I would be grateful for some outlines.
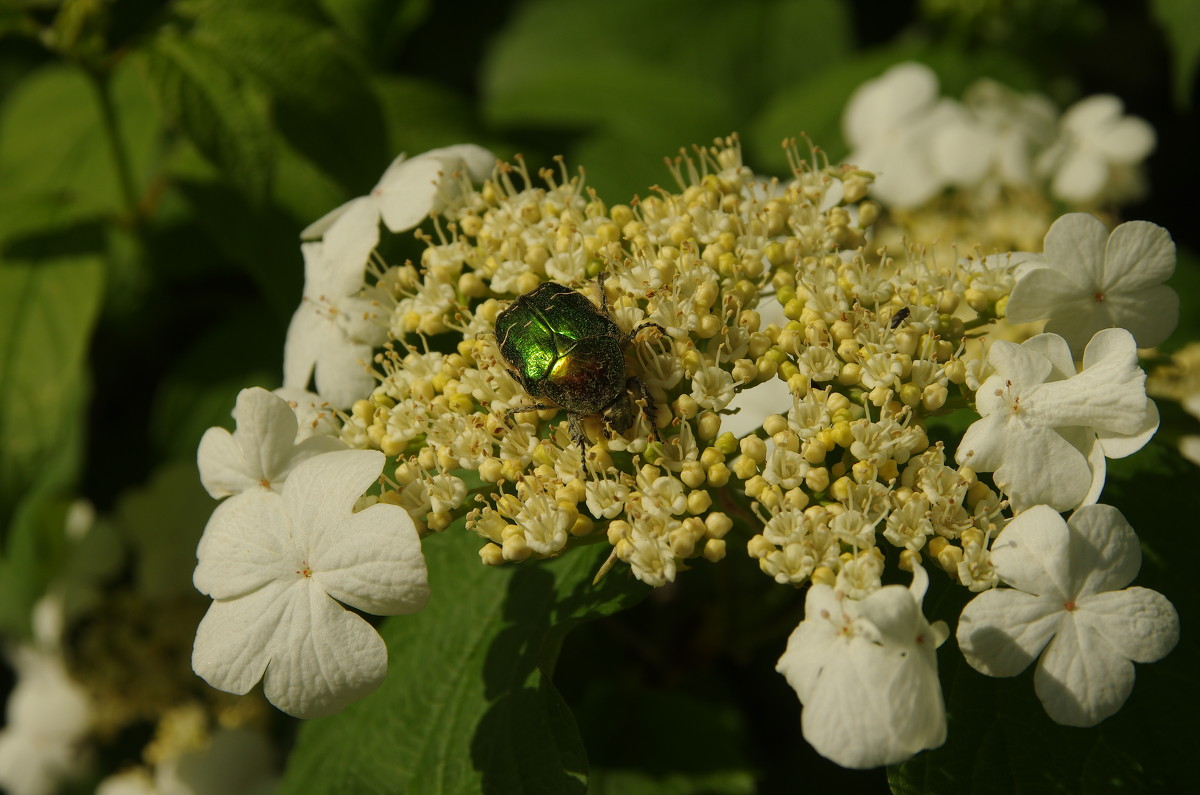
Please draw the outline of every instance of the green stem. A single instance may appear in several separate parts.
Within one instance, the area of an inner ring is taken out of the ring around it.
[[[114,106],[107,76],[90,70],[86,71],[97,97],[101,114],[102,129],[108,142],[119,185],[128,224],[134,228],[140,222],[137,193],[135,189],[129,157],[120,135]]]

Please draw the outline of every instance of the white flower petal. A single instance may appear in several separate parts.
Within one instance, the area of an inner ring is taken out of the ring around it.
[[[1091,286],[1103,284],[1103,266],[1109,231],[1102,221],[1088,213],[1070,213],[1060,217],[1052,224],[1045,237],[1043,260],[1072,275],[1075,281]]]
[[[389,168],[373,192],[378,201],[379,213],[388,229],[395,233],[402,232],[417,226],[434,208],[441,180],[446,173],[444,165],[437,158],[417,157],[395,164]]]
[[[317,587],[297,588],[297,597],[291,601],[287,614],[282,617],[271,643],[270,661],[263,679],[264,692],[269,701],[284,712],[297,717],[312,718],[330,715],[375,690],[384,679],[387,667],[387,649],[380,635],[361,617],[344,609]]]
[[[248,463],[264,482],[264,487],[270,487],[293,466],[294,442],[297,429],[295,414],[283,399],[260,387],[253,387],[239,391],[233,415],[238,426],[233,436]]]
[[[1168,231],[1155,224],[1142,221],[1131,221],[1118,225],[1108,238],[1104,258],[1104,284],[1109,291],[1127,292],[1161,284],[1174,274],[1176,263],[1176,247]]]
[[[1070,274],[1054,268],[1042,267],[1027,271],[1017,282],[1012,291],[1007,305],[1006,314],[1008,321],[1016,323],[1026,323],[1067,313],[1068,308],[1073,311],[1089,309],[1088,304],[1095,303],[1080,295],[1087,289],[1072,278]]]
[[[1086,505],[1073,512],[1068,524],[1070,528],[1071,592],[1076,601],[1094,594],[1123,588],[1133,581],[1141,565],[1141,549],[1139,541],[1132,528],[1118,509],[1108,505]]]
[[[1086,457],[1061,435],[1052,429],[1011,422],[1008,426],[1007,442],[1009,446],[1004,451],[1004,463],[994,470],[994,479],[1010,498],[1014,508],[1020,510],[1039,504],[1046,504],[1060,510],[1070,509],[1078,505],[1087,494],[1092,482],[1092,474]]]
[[[996,539],[991,550],[992,560],[1000,579],[1018,589],[1033,595],[1050,597],[1058,601],[1059,605],[1075,597],[1071,581],[1068,525],[1056,511],[1045,505],[1039,505],[1020,513],[1004,528]]]
[[[278,580],[246,596],[231,600],[217,600],[212,603],[197,629],[192,656],[192,669],[213,687],[233,694],[244,695],[261,679],[269,661],[273,637],[281,626],[281,621],[291,614],[290,603],[311,589],[310,585],[297,578],[288,583]]]
[[[409,614],[421,610],[428,600],[429,592],[426,567],[415,525],[406,510],[396,505],[376,504],[349,517],[341,526],[338,535],[327,534],[312,553],[313,576],[331,596],[358,609],[377,615]]]
[[[1160,344],[1168,339],[1178,323],[1180,300],[1175,290],[1163,284],[1123,293],[1110,293],[1104,303],[1111,318],[1110,325],[1124,327],[1132,333],[1139,347],[1152,347]]]
[[[299,524],[293,531],[298,543],[309,553],[324,550],[336,544],[356,502],[378,480],[386,458],[381,452],[373,450],[345,450],[325,454],[307,460],[295,469],[284,485],[282,495],[291,518]]]
[[[305,244],[301,250],[319,252],[317,263],[322,272],[314,273],[313,269],[306,268],[305,294],[315,296],[322,293],[338,298],[355,294],[364,286],[365,267],[379,240],[379,202],[368,195],[352,200],[341,215],[326,232],[319,250],[312,244]]]
[[[217,499],[250,490],[261,485],[261,473],[253,470],[242,453],[242,449],[229,431],[219,427],[212,427],[205,432],[198,447],[197,462],[202,484],[211,497]]]
[[[1061,380],[1075,376],[1077,373],[1070,347],[1062,336],[1052,333],[1042,333],[1034,336],[1022,343],[1022,347],[1040,354],[1050,361],[1052,368],[1047,380],[1052,381]]]
[[[369,369],[373,353],[372,345],[350,341],[338,329],[330,324],[320,345],[316,352],[314,380],[318,394],[336,408],[349,408],[356,400],[369,397],[377,382]],[[285,345],[285,361],[288,350]]]
[[[291,522],[280,495],[269,491],[252,491],[236,495],[218,506],[209,519],[197,549],[198,564],[193,575],[193,582],[197,590],[216,599],[229,599],[251,593],[279,577],[287,567],[288,539],[292,533]]]
[[[1093,726],[1118,711],[1132,691],[1134,676],[1132,663],[1114,652],[1104,639],[1085,623],[1068,618],[1062,624],[1040,660],[1034,675],[1035,692],[1049,716],[1059,724],[1082,727]]]
[[[1040,654],[1056,631],[1060,622],[1062,602],[1051,597],[1039,597],[1011,589],[996,589],[982,592],[966,605],[960,617],[956,632],[956,640],[967,662],[975,669],[989,676],[1008,677],[1020,673]]]
[[[1149,663],[1161,659],[1175,647],[1179,638],[1179,626],[1178,615],[1170,601],[1156,591],[1139,587],[1132,587],[1120,591],[1095,594],[1079,601],[1076,613],[1077,620],[1087,622],[1096,632],[1104,637],[1111,647],[1123,656],[1140,663]]]
[[[1078,205],[1088,205],[1098,198],[1108,179],[1109,167],[1105,159],[1095,152],[1086,150],[1074,150],[1069,153],[1052,180],[1051,191],[1056,198]]]

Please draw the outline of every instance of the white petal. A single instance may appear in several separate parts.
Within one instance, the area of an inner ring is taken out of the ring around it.
[[[1012,385],[1019,394],[1029,387],[1046,381],[1053,371],[1054,366],[1046,357],[1036,350],[1005,341],[995,341],[989,350],[988,360],[1002,379]]]
[[[432,150],[424,154],[436,157],[454,170],[465,168],[467,176],[474,183],[481,183],[490,177],[495,169],[497,162],[495,154],[488,150],[475,144],[466,143],[453,145]]]
[[[192,654],[192,668],[201,678],[217,689],[240,695],[247,693],[261,679],[269,661],[272,639],[286,617],[291,614],[290,603],[312,587],[296,578],[289,582],[277,581],[242,598],[213,601],[198,627]]]
[[[297,589],[298,597],[292,601],[271,642],[271,657],[264,679],[264,692],[269,701],[281,710],[296,717],[313,718],[332,714],[375,690],[384,679],[387,667],[387,649],[380,635],[361,617],[344,609],[314,585]]]
[[[364,285],[365,269],[371,253],[378,243],[380,209],[379,202],[371,196],[354,199],[347,209],[327,231],[322,242],[320,263],[324,271],[314,280],[312,270],[306,269],[305,294],[314,296],[323,293],[331,297],[339,298],[356,294]]]
[[[426,604],[429,594],[426,566],[415,526],[406,509],[390,504],[376,504],[348,517],[342,524],[337,535],[326,534],[312,553],[313,576],[331,596],[364,612],[380,615],[408,614],[421,610]]]
[[[435,158],[417,157],[391,166],[372,193],[379,201],[379,212],[389,230],[395,233],[406,231],[420,224],[433,209],[437,198],[440,183],[445,173],[443,164]]]
[[[1108,125],[1101,135],[1096,138],[1096,142],[1107,158],[1115,163],[1128,164],[1138,163],[1152,152],[1156,145],[1156,136],[1154,128],[1143,119],[1133,116],[1125,116]]]
[[[852,148],[859,148],[881,137],[889,137],[898,123],[914,114],[919,114],[937,97],[939,80],[930,68],[919,63],[907,62],[893,66],[880,77],[862,84],[853,92],[844,109],[842,123],[845,135]]]
[[[1179,636],[1178,616],[1171,602],[1158,592],[1140,587],[1133,587],[1119,591],[1095,594],[1079,601],[1076,616],[1077,620],[1086,622],[1123,656],[1140,663],[1149,663],[1161,659],[1176,646]]]
[[[316,354],[314,377],[317,393],[336,408],[348,409],[355,401],[369,396],[377,383],[369,368],[373,352],[372,345],[351,341],[335,326],[327,323],[327,329]],[[285,361],[288,350],[285,345]]]
[[[292,465],[291,458],[293,454],[297,423],[294,413],[285,400],[262,388],[255,387],[241,390],[236,401],[234,412],[237,428],[233,435],[250,467],[264,481],[263,486],[271,487],[277,479],[281,478]]]
[[[1082,307],[1093,301],[1086,285],[1075,281],[1072,274],[1053,268],[1037,268],[1028,271],[1018,280],[1012,291],[1006,311],[1007,320],[1016,323],[1023,323],[1048,318],[1071,311],[1076,307]]]
[[[1011,677],[1023,671],[1041,652],[1057,630],[1062,614],[1062,602],[1049,597],[1039,597],[1011,589],[996,589],[981,593],[966,605],[960,617],[956,632],[956,640],[967,662],[978,671],[992,677]]]
[[[1147,398],[1146,403],[1147,407],[1140,428],[1133,434],[1117,434],[1102,430],[1097,433],[1098,441],[1101,446],[1104,456],[1111,458],[1123,458],[1141,449],[1145,445],[1158,429],[1160,421],[1158,410],[1153,400]]]
[[[1085,505],[1074,512],[1068,522],[1070,530],[1071,590],[1076,601],[1093,594],[1124,588],[1135,578],[1141,563],[1141,547],[1136,534],[1119,510],[1110,505]]]
[[[282,492],[288,513],[299,526],[294,531],[307,554],[312,554],[336,544],[343,525],[349,520],[355,503],[377,480],[381,474],[385,459],[381,452],[373,450],[343,450],[314,457],[297,466],[285,483]]]
[[[1005,582],[1022,591],[1039,596],[1049,596],[1061,604],[1076,597],[1070,582],[1069,530],[1067,524],[1057,512],[1045,505],[1038,505],[1020,513],[1001,531],[992,547],[992,561],[1000,578]]]
[[[292,532],[290,519],[279,494],[263,490],[238,494],[219,505],[209,519],[197,549],[198,564],[193,575],[193,582],[197,590],[216,599],[230,599],[247,594],[287,574],[289,556],[288,539]]]
[[[1058,218],[1049,229],[1044,239],[1044,261],[1072,275],[1073,281],[1087,285],[1102,285],[1105,250],[1109,235],[1108,228],[1096,217],[1088,213],[1069,213]]]
[[[1020,510],[1044,503],[1061,511],[1076,507],[1087,494],[1092,482],[1092,471],[1085,456],[1056,431],[1046,428],[1010,422],[1008,426],[1008,447],[1004,450],[1004,464],[994,470],[994,479],[1010,498],[1015,509]]]
[[[1108,238],[1105,256],[1105,270],[1103,283],[1109,291],[1128,292],[1161,284],[1174,274],[1176,263],[1176,247],[1168,231],[1158,225],[1143,221],[1131,221],[1119,225]]]
[[[197,460],[201,482],[208,493],[216,499],[250,490],[260,485],[261,473],[252,470],[231,433],[223,428],[213,427],[205,432],[198,447]]]
[[[1051,374],[1047,377],[1048,381],[1062,380],[1076,375],[1076,369],[1070,348],[1066,340],[1061,335],[1050,333],[1042,333],[1034,336],[1022,343],[1022,347],[1035,351],[1045,357],[1052,365]]]
[[[1049,716],[1059,724],[1083,727],[1092,726],[1118,711],[1130,694],[1134,679],[1133,665],[1118,653],[1089,625],[1072,619],[1069,613],[1038,663],[1034,676],[1035,692]]]
[[[1177,325],[1179,316],[1179,296],[1173,288],[1165,285],[1158,285],[1128,292],[1108,294],[1104,303],[1111,317],[1110,325],[1123,327],[1129,330],[1135,338],[1139,347],[1153,347],[1167,340]]]
[[[1052,180],[1051,189],[1054,196],[1064,201],[1078,205],[1086,205],[1095,201],[1099,196],[1107,181],[1109,173],[1108,163],[1101,155],[1089,150],[1074,150],[1069,153]]]
[[[305,228],[300,234],[301,241],[308,241],[319,240],[324,234],[342,214],[344,214],[354,200],[351,200],[328,212]]]

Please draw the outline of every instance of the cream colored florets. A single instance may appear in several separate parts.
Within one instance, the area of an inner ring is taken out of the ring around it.
[[[792,178],[763,181],[743,165],[735,138],[669,162],[678,185],[620,205],[607,205],[566,172],[543,172],[539,187],[521,162],[500,167],[482,188],[466,190],[434,220],[419,265],[373,263],[374,284],[364,290],[387,323],[388,343],[374,356],[375,389],[344,416],[340,436],[351,447],[377,447],[399,463],[379,499],[405,507],[425,532],[444,529],[467,510],[466,526],[485,540],[480,559],[491,565],[563,554],[578,537],[601,533],[614,548],[608,566],[620,560],[648,585],[666,585],[695,557],[718,562],[728,551],[726,535],[736,528],[765,573],[781,583],[825,582],[862,595],[880,587],[886,556],[879,543],[927,556],[971,589],[994,585],[987,547],[1003,522],[1004,502],[968,470],[954,470],[924,432],[926,418],[965,403],[962,385],[977,385],[988,374],[975,329],[996,324],[1013,281],[1008,259],[976,256],[941,261],[913,246],[897,258],[874,255],[868,241],[879,207],[865,200],[870,174],[803,160],[791,144]],[[493,332],[496,318],[510,300],[549,280],[577,289],[600,307],[596,278],[602,272],[609,315],[623,332],[650,323],[626,348],[626,373],[641,380],[654,406],[631,389],[630,427],[620,433],[597,416],[582,418],[589,447],[581,451],[568,431],[566,413],[552,408],[513,412],[533,402],[505,364]],[[740,392],[776,378],[788,386],[792,405],[762,418],[760,429],[740,439],[722,426]],[[760,311],[764,297],[776,298],[783,313]]]

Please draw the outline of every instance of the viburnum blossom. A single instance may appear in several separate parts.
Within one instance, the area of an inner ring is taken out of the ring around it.
[[[1140,178],[1134,167],[1152,152],[1156,144],[1156,135],[1153,127],[1142,118],[1124,115],[1124,103],[1111,93],[1086,97],[1066,110],[1060,121],[1058,139],[1040,157],[1038,166],[1043,173],[1052,176],[1050,189],[1054,196],[1077,205],[1087,205],[1127,198],[1140,192]]]
[[[318,454],[346,448],[345,444],[335,437],[324,435],[314,435],[297,442],[298,424],[296,415],[285,400],[258,386],[241,390],[233,412],[237,425],[233,433],[218,427],[208,429],[200,441],[197,458],[202,484],[212,497],[220,498],[258,488],[278,491],[291,470],[301,462]]]
[[[300,718],[329,715],[378,687],[386,672],[387,654],[382,638],[366,621],[338,603],[379,615],[407,614],[423,609],[429,594],[423,557],[414,524],[402,507],[380,504],[352,511],[362,494],[380,475],[385,457],[377,451],[340,451],[317,456],[296,466],[279,493],[265,490],[244,492],[229,499],[215,509],[198,547],[195,588],[215,599],[198,628],[192,658],[193,670],[216,688],[239,694],[246,693],[262,678],[266,697],[282,710]]]
[[[1140,347],[1152,347],[1166,340],[1178,321],[1179,299],[1175,291],[1162,283],[1175,272],[1176,248],[1167,230],[1149,222],[1133,221],[1120,224],[1110,235],[1102,221],[1087,213],[1071,213],[1057,219],[1046,234],[1043,254],[1027,256],[1021,267],[1021,273],[1007,304],[1007,319],[1020,323],[1046,319],[1045,331],[1061,335],[1078,352],[1098,330],[1122,326],[1132,334]]]
[[[981,384],[976,396],[976,409],[982,417],[968,428],[958,448],[955,460],[978,471],[994,472],[996,481],[1018,510],[1038,503],[1064,510],[1095,501],[1104,482],[1104,457],[1123,457],[1141,448],[1158,426],[1157,410],[1144,392],[1145,374],[1138,367],[1134,338],[1125,329],[1107,329],[1097,333],[1084,352],[1083,369],[1077,375],[1065,340],[1054,334],[1041,334],[1020,345],[1004,341],[994,341],[987,359],[996,372]]]
[[[957,629],[957,640],[970,665],[984,674],[1001,677],[1017,675],[1038,657],[1034,688],[1049,716],[1061,724],[1091,727],[1118,711],[1131,693],[1135,675],[1132,662],[1151,663],[1166,655],[1178,643],[1179,619],[1170,602],[1155,590],[1128,586],[1140,569],[1141,549],[1136,534],[1118,510],[1108,505],[1087,505],[1074,512],[1067,522],[1049,506],[1036,506],[1018,515],[1001,533],[992,548],[992,559],[1001,580],[1013,587],[984,591],[964,608]]]
[[[945,712],[937,671],[936,650],[949,634],[944,622],[929,623],[921,612],[921,603],[928,585],[928,575],[917,565],[910,586],[888,585],[857,602],[829,585],[814,584],[807,594],[804,620],[795,628],[777,665],[804,704],[801,726],[806,740],[823,756],[845,767],[868,768],[901,762],[923,749],[940,747],[946,736]]]

